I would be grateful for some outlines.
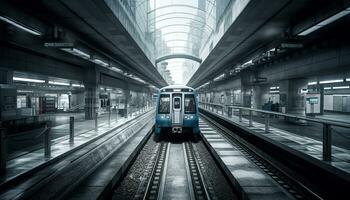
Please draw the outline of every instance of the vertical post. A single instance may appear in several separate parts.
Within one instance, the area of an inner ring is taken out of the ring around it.
[[[253,118],[252,111],[253,110],[249,110],[249,126],[252,126],[252,120],[253,122],[252,116]]]
[[[96,112],[95,115],[95,131],[98,131],[98,112]]]
[[[108,123],[110,127],[111,125],[111,106],[109,106],[108,120]]]
[[[331,161],[331,157],[332,151],[331,153],[332,148],[331,147],[332,143],[331,132],[331,125],[329,124],[323,124],[323,160],[326,161]]]
[[[6,148],[6,134],[5,136],[6,132],[5,129],[1,129],[0,136],[0,174],[2,174],[6,172],[7,155]]]
[[[270,118],[270,114],[266,114],[265,123],[265,131],[266,133],[269,132],[269,128]]]
[[[70,127],[69,125],[70,129],[70,137],[69,138],[70,144],[74,144],[74,118],[72,115],[70,118],[70,125],[69,123]]]
[[[242,112],[242,108],[239,108],[239,122],[242,122],[242,117],[243,113]]]
[[[50,129],[46,124],[45,126],[44,141],[44,151],[45,157],[50,157],[51,155],[51,146],[50,133]]]

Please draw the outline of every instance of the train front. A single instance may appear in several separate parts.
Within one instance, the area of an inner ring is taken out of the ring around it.
[[[162,131],[166,131],[174,133],[181,133],[186,132],[197,133],[199,132],[198,123],[198,111],[197,102],[194,89],[188,87],[184,88],[169,88],[169,86],[164,89],[163,87],[160,91],[157,106],[156,122],[155,133],[159,135]]]

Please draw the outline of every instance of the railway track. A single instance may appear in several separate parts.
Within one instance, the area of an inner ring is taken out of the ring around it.
[[[212,188],[207,185],[202,171],[204,167],[196,147],[192,142],[188,141],[180,143],[174,143],[163,141],[153,144],[154,148],[150,153],[147,164],[143,168],[141,180],[135,193],[132,198],[127,198],[130,199],[140,200],[167,199],[183,199],[200,200],[217,199]],[[113,199],[118,199],[115,195]]]

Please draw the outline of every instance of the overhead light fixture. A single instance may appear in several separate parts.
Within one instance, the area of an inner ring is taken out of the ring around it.
[[[8,17],[0,16],[0,20],[1,20],[12,25],[16,27],[33,35],[40,36],[43,34],[37,30],[36,30],[32,28],[27,27],[24,25],[23,25]]]
[[[321,81],[318,83],[322,84],[335,83],[343,82],[343,79],[339,79],[335,80],[331,80]]]
[[[220,75],[213,79],[215,80],[212,81],[218,81],[224,78],[225,77],[225,73],[224,73]]]
[[[86,53],[83,51],[76,48],[61,48],[61,50],[62,50],[69,53],[80,57],[85,59],[89,59],[90,57],[91,56],[87,53]]]
[[[85,86],[81,84],[72,84],[73,87],[79,87],[83,88]]]
[[[316,82],[309,82],[308,85],[316,85],[318,83]]]
[[[111,67],[111,70],[121,73],[122,73],[124,72],[120,69],[116,67]]]
[[[348,8],[344,10],[337,13],[336,14],[329,17],[315,25],[299,33],[298,32],[298,36],[305,36],[327,25],[349,14],[350,12],[350,7],[348,7]]]
[[[271,90],[270,93],[279,93],[279,90]]]
[[[41,83],[45,83],[45,80],[36,79],[26,78],[17,77],[13,77],[13,81],[19,81],[26,82]]]
[[[350,87],[348,86],[335,86],[337,87],[333,87],[333,89],[349,89]]]
[[[324,87],[324,90],[329,90],[333,88],[330,87]]]
[[[350,78],[345,78],[347,79],[345,80],[350,82]]]
[[[100,65],[104,67],[107,67],[109,64],[97,58],[93,59],[93,62]]]
[[[279,89],[279,86],[274,86],[276,87],[270,87],[270,91],[271,90]]]
[[[22,93],[33,93],[33,91],[31,90],[17,90],[17,92]]]
[[[108,91],[112,91],[114,89],[109,88],[105,89]]]
[[[48,83],[54,85],[68,86],[70,85],[70,83],[62,82],[53,81],[49,81]]]

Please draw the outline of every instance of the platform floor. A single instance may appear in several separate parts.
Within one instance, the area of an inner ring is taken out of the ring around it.
[[[21,174],[25,173],[30,170],[51,160],[71,150],[80,146],[94,138],[95,138],[135,118],[138,114],[135,113],[132,117],[124,118],[118,118],[118,122],[116,119],[111,119],[111,127],[108,122],[108,118],[103,117],[99,120],[97,132],[94,128],[91,128],[91,123],[94,127],[94,120],[86,120],[79,122],[75,122],[75,127],[80,133],[75,134],[74,144],[70,144],[69,139],[69,129],[67,129],[67,125],[60,125],[52,128],[57,137],[51,140],[52,144],[51,149],[51,157],[47,159],[44,155],[44,151],[43,147],[36,148],[35,150],[23,151],[19,153],[14,157],[9,159],[7,162],[7,166],[6,173],[0,176],[0,184],[1,184],[10,180]]]
[[[230,174],[236,184],[236,188],[243,197],[244,195],[248,199],[295,199],[288,191],[283,188],[273,179],[264,171],[254,163],[246,156],[230,143],[226,138],[222,136],[220,132],[211,127],[204,121],[200,119],[199,125],[201,133],[205,141],[216,153],[218,157],[226,167]]]
[[[265,131],[264,119],[255,117],[253,120],[253,125],[249,127],[249,120],[246,118],[244,116],[242,122],[239,122],[239,117],[235,115],[231,117],[223,116],[220,111],[218,114],[216,112],[208,111],[210,112],[225,118],[228,120],[240,125],[254,132],[262,135],[270,139],[278,142],[291,148],[306,154],[345,172],[348,174],[350,173],[350,151],[342,147],[337,146],[340,140],[344,140],[344,144],[349,145],[350,141],[345,139],[344,137],[350,137],[350,133],[349,130],[343,130],[342,135],[337,137],[337,134],[333,134],[332,157],[332,161],[322,161],[322,143],[320,139],[322,138],[322,127],[318,127],[299,125],[288,123],[281,122],[275,123],[275,120],[271,117],[270,130],[267,134]],[[340,128],[332,132],[338,133]],[[334,141],[338,139],[338,142]]]

